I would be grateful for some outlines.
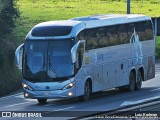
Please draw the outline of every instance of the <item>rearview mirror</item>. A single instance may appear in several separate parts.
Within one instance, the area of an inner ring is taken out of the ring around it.
[[[72,63],[75,63],[76,61],[76,56],[77,50],[79,46],[80,43],[85,43],[85,40],[81,40],[79,41],[72,47],[71,51]]]
[[[23,63],[20,61],[22,61],[21,57],[22,59],[22,53],[24,44],[22,44],[16,49],[15,54],[16,64],[21,70],[20,63]]]

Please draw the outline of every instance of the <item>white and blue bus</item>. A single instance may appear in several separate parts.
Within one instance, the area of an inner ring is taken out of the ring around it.
[[[75,18],[68,20],[44,22],[33,27],[31,31],[27,35],[24,44],[20,45],[15,52],[16,56],[16,65],[22,64],[22,72],[23,78],[22,82],[25,98],[37,99],[39,103],[44,103],[48,100],[46,99],[80,97],[83,101],[87,101],[92,93],[113,88],[117,88],[121,89],[125,87],[130,91],[138,90],[142,87],[142,82],[151,79],[155,77],[155,40],[151,18],[144,15],[120,15],[111,14],[107,15],[97,15]]]

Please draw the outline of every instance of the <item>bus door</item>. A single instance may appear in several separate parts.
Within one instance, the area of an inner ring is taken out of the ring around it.
[[[114,70],[113,64],[114,65],[113,63],[106,63],[108,64],[104,64],[103,67],[103,89],[108,89],[113,88],[113,80],[114,82],[113,77],[116,75],[113,74]]]
[[[93,87],[94,91],[98,91],[102,90],[103,85],[103,81],[102,77],[103,79],[102,68],[104,66],[100,65],[95,65],[94,68],[94,74],[93,83],[94,83]]]

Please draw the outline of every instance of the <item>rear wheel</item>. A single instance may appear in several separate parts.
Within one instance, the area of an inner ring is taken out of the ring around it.
[[[130,75],[129,80],[128,91],[133,92],[135,89],[135,78],[136,78],[133,72],[131,72]]]
[[[123,87],[119,87],[119,91],[122,92],[123,92],[127,91],[126,86],[121,86]]]
[[[143,77],[141,72],[139,70],[138,72],[137,81],[136,82],[135,89],[137,90],[141,89]]]
[[[40,104],[46,104],[47,100],[48,99],[37,99]]]
[[[79,98],[83,101],[88,101],[90,97],[91,91],[90,85],[89,81],[86,81],[84,89],[84,95]]]

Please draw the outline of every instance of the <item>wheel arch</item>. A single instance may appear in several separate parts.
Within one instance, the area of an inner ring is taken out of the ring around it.
[[[133,73],[136,78],[136,69],[134,68],[133,67],[130,71],[130,73],[133,72]],[[130,75],[130,74],[129,74],[129,75]]]
[[[138,71],[140,71],[142,75],[143,80],[144,82],[144,69],[142,65],[141,67],[139,67]]]
[[[85,84],[88,80],[89,81],[91,93],[92,93],[92,81],[91,77],[88,77],[85,82]]]
[[[135,90],[136,76],[136,68],[132,68],[129,73],[129,79],[128,90],[129,92],[133,92]]]

